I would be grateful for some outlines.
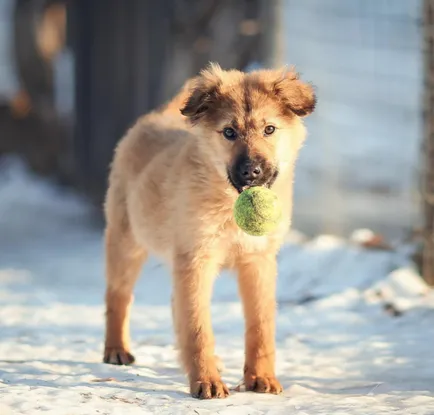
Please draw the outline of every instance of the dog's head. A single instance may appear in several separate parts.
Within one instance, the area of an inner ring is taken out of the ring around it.
[[[314,92],[311,86],[300,81],[296,73],[289,70],[264,70],[248,73],[243,73],[235,70],[225,71],[213,64],[193,80],[189,96],[180,112],[189,118],[192,124],[200,128],[209,153],[220,174],[225,175],[238,192],[252,186],[264,186],[271,187],[279,174],[292,166],[305,136],[305,130],[300,118],[310,114],[314,109],[316,101]]]

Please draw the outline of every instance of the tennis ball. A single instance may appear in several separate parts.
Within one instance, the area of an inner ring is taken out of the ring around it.
[[[254,187],[244,190],[238,197],[234,206],[234,215],[235,221],[239,227],[248,234],[255,236],[261,236],[271,232],[276,229],[281,218],[282,212],[282,208],[279,200],[276,194],[272,191],[264,187]]]

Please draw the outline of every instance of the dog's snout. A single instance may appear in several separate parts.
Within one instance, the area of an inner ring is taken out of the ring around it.
[[[235,162],[228,171],[228,178],[233,185],[239,192],[246,188],[254,186],[262,186],[260,185],[269,186],[274,182],[276,174],[276,170],[272,164],[262,157],[258,157],[246,156],[245,154],[241,154],[236,160]]]
[[[242,177],[246,180],[253,180],[258,179],[261,177],[262,173],[262,168],[260,164],[249,161],[246,161],[240,165],[240,172]]]

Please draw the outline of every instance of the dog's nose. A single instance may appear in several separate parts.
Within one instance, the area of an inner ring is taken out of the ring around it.
[[[253,161],[245,161],[240,167],[240,173],[244,181],[248,182],[252,182],[259,179],[262,175],[263,172],[261,167],[260,164],[252,162]]]

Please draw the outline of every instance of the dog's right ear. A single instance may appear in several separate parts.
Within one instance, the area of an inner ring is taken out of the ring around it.
[[[192,85],[190,89],[190,93],[184,105],[181,109],[181,114],[189,118],[192,123],[196,123],[204,116],[210,108],[217,100],[218,92],[221,81],[221,76],[222,70],[218,64],[210,64],[210,66],[202,71],[199,76],[192,80]]]

